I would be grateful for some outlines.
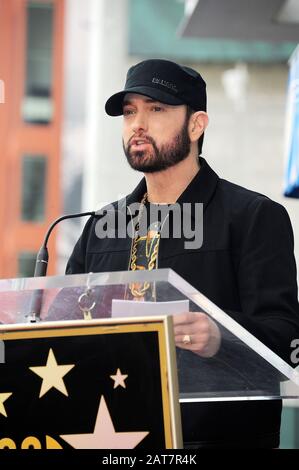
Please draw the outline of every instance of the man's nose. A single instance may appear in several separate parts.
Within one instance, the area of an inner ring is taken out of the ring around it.
[[[146,116],[142,113],[136,113],[135,118],[133,122],[133,129],[134,133],[138,133],[143,131],[147,131],[148,125]]]

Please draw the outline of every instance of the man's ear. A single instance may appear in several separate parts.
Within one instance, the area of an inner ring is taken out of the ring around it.
[[[207,113],[203,111],[197,111],[191,115],[189,125],[189,135],[191,142],[193,142],[197,141],[204,132],[207,127],[209,122],[209,118]]]

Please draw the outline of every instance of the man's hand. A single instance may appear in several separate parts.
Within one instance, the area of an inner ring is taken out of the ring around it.
[[[175,342],[176,346],[193,352],[203,357],[209,358],[215,355],[219,349],[221,341],[221,333],[216,323],[207,315],[201,312],[188,312],[186,313],[178,314],[173,316]]]

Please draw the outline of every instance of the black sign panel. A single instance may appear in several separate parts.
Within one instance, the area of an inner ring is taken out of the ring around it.
[[[172,448],[173,444],[173,425],[170,414],[169,377],[167,371],[165,337],[162,322],[102,325],[95,321],[95,325],[77,326],[51,327],[42,328],[38,326],[2,334],[5,346],[5,364],[0,364],[0,448],[23,448],[130,449]]]

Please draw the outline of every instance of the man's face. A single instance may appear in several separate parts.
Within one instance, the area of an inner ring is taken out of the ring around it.
[[[188,132],[188,125],[189,117],[187,117],[186,109],[186,105],[176,106],[167,105],[138,94],[127,94],[124,99],[123,112],[124,117],[123,122],[123,148],[129,164],[134,169],[146,173],[151,173],[161,171],[173,166],[186,158],[190,151],[190,140]]]

